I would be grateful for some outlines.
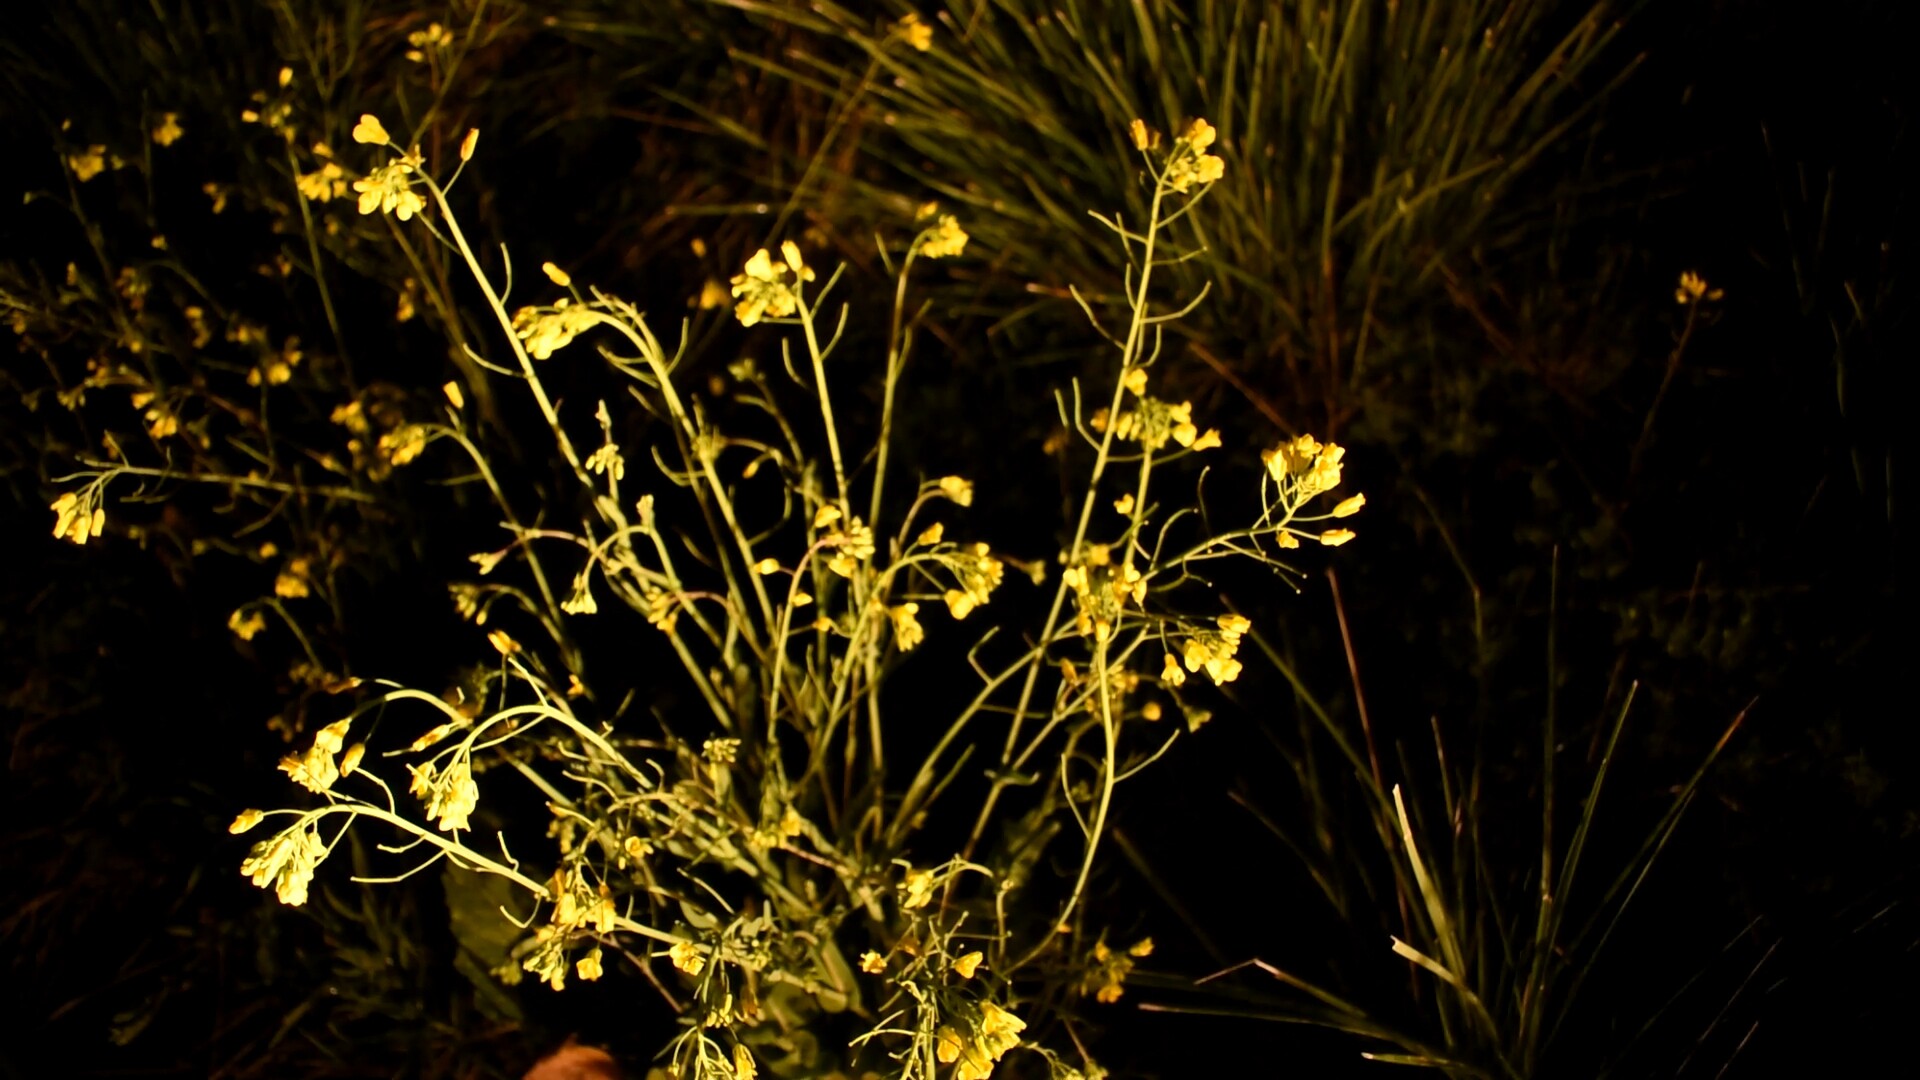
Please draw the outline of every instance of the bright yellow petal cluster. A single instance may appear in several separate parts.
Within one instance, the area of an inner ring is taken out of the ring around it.
[[[922,234],[919,244],[919,252],[922,256],[935,259],[957,256],[963,253],[970,236],[959,226],[955,215],[942,215],[936,226]]]
[[[814,280],[814,272],[805,266],[797,245],[789,240],[782,245],[783,262],[775,263],[767,249],[760,249],[746,262],[742,273],[731,278],[731,294],[737,299],[736,316],[743,326],[753,326],[765,317],[782,318],[790,316],[798,309],[799,298],[796,287],[799,283]]]

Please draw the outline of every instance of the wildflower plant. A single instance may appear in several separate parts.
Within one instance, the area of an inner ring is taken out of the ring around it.
[[[1110,326],[1085,309],[1114,352],[1105,383],[1076,384],[1058,398],[1082,473],[1062,550],[1009,552],[966,525],[978,491],[963,475],[908,479],[893,465],[897,401],[924,310],[907,304],[920,261],[965,257],[969,239],[956,216],[929,212],[899,255],[875,430],[842,417],[859,368],[844,356],[843,270],[813,265],[795,240],[753,252],[730,282],[734,319],[778,349],[778,374],[745,357],[708,383],[694,381],[636,304],[546,263],[534,302],[514,305],[512,266],[491,270],[470,244],[448,192],[478,145],[470,132],[443,180],[423,153],[368,114],[351,133],[373,156],[334,177],[358,193],[356,209],[464,265],[510,359],[501,365],[465,350],[485,379],[529,398],[550,437],[560,485],[533,508],[497,480],[485,431],[456,381],[432,410],[357,393],[331,417],[351,437],[356,493],[406,470],[446,468],[483,486],[501,514],[505,544],[473,555],[474,576],[449,590],[487,660],[460,689],[443,695],[382,679],[324,679],[335,718],[300,738],[279,768],[304,794],[287,806],[242,812],[231,831],[259,835],[242,873],[289,905],[303,903],[332,853],[357,826],[388,829],[395,872],[355,880],[394,881],[444,861],[521,887],[520,940],[494,976],[512,985],[529,975],[555,989],[633,969],[651,980],[684,1019],[661,1062],[675,1077],[734,1079],[846,1061],[890,1076],[986,1078],[1024,1047],[1058,1077],[1098,1068],[1029,1041],[1039,1002],[1113,1001],[1148,942],[1116,955],[1084,903],[1118,787],[1207,720],[1210,687],[1234,681],[1249,621],[1204,588],[1213,562],[1241,558],[1289,575],[1288,549],[1346,543],[1359,496],[1337,501],[1342,449],[1304,436],[1221,468],[1260,493],[1252,521],[1219,531],[1194,492],[1196,458],[1226,454],[1223,435],[1153,390],[1164,330],[1205,298],[1173,308],[1153,292],[1157,272],[1190,258],[1173,236],[1225,170],[1204,120],[1165,140],[1134,126],[1146,220],[1099,217],[1127,253],[1125,322]],[[640,653],[670,657],[679,692],[649,671],[657,730],[601,704],[579,620],[619,621],[624,607]],[[953,703],[919,697],[894,675],[962,653],[924,648],[937,639],[964,640],[973,693]],[[284,563],[271,601],[234,612],[230,628],[245,641],[270,630],[260,612],[323,588],[319,564],[304,554]],[[561,364],[600,368],[623,382],[635,413],[558,397],[545,374]],[[99,532],[106,469],[54,502],[56,533],[81,542]],[[996,624],[1005,590],[1032,588],[1038,626]],[[1050,847],[1071,871],[1057,882],[1039,870]],[[546,807],[540,824],[514,810],[530,794]],[[795,1032],[833,1027],[846,1051]],[[532,824],[553,841],[539,855],[523,835]]]

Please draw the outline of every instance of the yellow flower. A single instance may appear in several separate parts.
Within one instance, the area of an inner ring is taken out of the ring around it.
[[[941,542],[944,537],[944,523],[936,522],[918,534],[914,542],[916,546],[932,546]]]
[[[1168,685],[1176,687],[1183,685],[1187,675],[1173,654],[1167,653],[1164,657],[1164,663],[1161,681]]]
[[[353,140],[363,144],[384,145],[392,141],[390,136],[379,120],[371,114],[362,114],[352,133]]]
[[[730,293],[726,286],[712,278],[707,278],[703,284],[701,293],[694,304],[699,310],[711,310],[724,307],[730,302]]]
[[[1697,303],[1702,300],[1717,301],[1723,297],[1725,291],[1715,288],[1710,288],[1707,281],[1697,273],[1689,271],[1681,274],[1675,293],[1675,301],[1683,305]]]
[[[340,773],[343,778],[353,773],[360,766],[366,751],[366,745],[363,741],[350,746],[341,759],[339,766]]]
[[[784,261],[795,276],[797,281],[811,281],[815,279],[813,271],[806,267],[800,250],[797,244],[791,240],[782,241],[781,249]]]
[[[564,288],[570,286],[571,282],[570,275],[550,260],[542,264],[541,268],[544,274],[556,285]]]
[[[527,307],[516,311],[513,321],[515,332],[522,340],[530,356],[537,360],[546,360],[556,351],[571,343],[577,335],[597,325],[602,317],[586,306],[562,299],[550,309]]]
[[[900,905],[906,909],[914,909],[926,906],[930,902],[934,880],[933,872],[926,870],[909,870],[904,880],[902,887],[906,895]]]
[[[950,1064],[959,1059],[964,1043],[961,1034],[950,1026],[943,1026],[936,1031],[937,1042],[936,1049],[936,1057],[941,1064]]]
[[[885,959],[879,952],[870,950],[860,956],[859,965],[862,972],[870,974],[879,974],[885,971],[886,964]]]
[[[949,589],[944,594],[943,598],[949,608],[951,616],[957,620],[963,620],[972,612],[977,605],[977,601],[973,595],[958,589]]]
[[[323,748],[328,754],[338,753],[344,744],[344,738],[351,725],[351,717],[323,727],[316,733],[313,745],[317,748]]]
[[[780,564],[777,559],[769,557],[762,559],[755,563],[753,568],[756,573],[762,576],[772,575],[780,570]]]
[[[915,49],[922,52],[930,51],[933,31],[931,26],[924,22],[916,13],[908,13],[895,24],[895,32],[905,40]]]
[[[942,494],[955,503],[964,507],[970,506],[973,499],[973,483],[957,475],[950,475],[941,478],[937,483]]]
[[[991,1002],[981,1002],[982,1015],[977,1031],[978,1045],[995,1062],[1006,1052],[1019,1044],[1019,1033],[1025,1029],[1025,1023],[1012,1013]]]
[[[922,234],[918,253],[928,258],[938,259],[962,254],[970,237],[959,225],[954,215],[942,215],[936,226]]]
[[[75,493],[67,492],[59,496],[49,507],[58,516],[52,535],[83,546],[90,537],[102,535],[104,524],[104,510],[96,507],[88,514],[85,505]]]
[[[812,272],[791,265],[798,257],[798,249],[789,242],[783,249],[783,254],[793,256],[781,265],[774,264],[767,249],[761,248],[746,263],[741,274],[733,276],[731,294],[740,300],[736,305],[736,316],[743,326],[753,326],[767,316],[778,318],[790,316],[798,309],[798,296],[786,279],[789,273],[801,273],[801,281]]]
[[[458,382],[450,380],[443,385],[442,389],[445,396],[455,410],[464,409],[464,395]]]
[[[674,944],[669,950],[669,958],[675,968],[689,975],[699,975],[706,965],[706,958],[698,947],[689,942],[681,941]]]
[[[887,614],[892,621],[897,645],[903,652],[910,651],[925,639],[924,629],[917,619],[918,604],[913,602],[887,607]]]
[[[595,948],[579,960],[576,965],[576,971],[581,979],[587,981],[595,981],[603,975],[602,953],[599,948]]]
[[[85,183],[106,170],[106,146],[95,144],[82,151],[67,155],[66,160],[78,182]]]
[[[327,792],[340,775],[331,753],[317,745],[302,754],[291,754],[283,757],[277,767],[297,784],[315,793]]]
[[[234,610],[228,621],[229,629],[243,641],[249,641],[266,626],[266,621],[259,611],[242,608]]]
[[[322,164],[321,168],[310,173],[296,174],[296,187],[303,197],[311,202],[325,202],[337,197],[344,197],[350,186],[344,170],[336,163],[330,161]]]
[[[326,853],[325,846],[310,827],[294,827],[273,838],[255,844],[248,858],[243,861],[240,869],[255,885],[264,888],[272,881],[279,901],[292,906],[301,906],[306,900],[314,870]]]
[[[471,128],[464,138],[459,149],[459,157],[462,162],[469,161],[474,154],[480,132],[478,128]]]
[[[1208,184],[1224,176],[1224,162],[1218,157],[1204,152],[1216,139],[1216,130],[1205,119],[1195,119],[1178,141],[1168,161],[1166,182],[1171,189],[1178,192],[1188,192],[1195,184]]]
[[[472,778],[469,762],[462,758],[438,778],[429,795],[427,813],[429,820],[436,820],[441,831],[453,831],[469,828],[469,815],[477,806],[477,786]]]
[[[412,190],[408,177],[414,172],[418,162],[410,155],[381,166],[362,179],[353,182],[352,188],[359,193],[358,212],[365,216],[374,212],[391,213],[403,222],[424,209],[424,200]]]
[[[1131,515],[1135,506],[1135,495],[1129,491],[1119,499],[1115,501],[1113,505],[1116,512],[1123,515]]]
[[[283,598],[301,598],[309,596],[311,592],[306,570],[308,563],[305,558],[296,558],[288,562],[287,567],[277,575],[274,588],[276,596]]]
[[[1139,959],[1151,955],[1154,949],[1154,944],[1150,936],[1142,939],[1128,949],[1128,954]]]
[[[1148,149],[1151,143],[1149,131],[1143,119],[1136,118],[1129,124],[1129,134],[1132,142],[1137,150],[1144,151]]]
[[[736,1042],[734,1046],[733,1057],[735,1080],[755,1080],[757,1069],[753,1059],[744,1044]]]
[[[1356,535],[1353,531],[1346,529],[1333,529],[1321,533],[1317,538],[1322,544],[1330,547],[1342,545],[1353,539]]]
[[[265,816],[263,812],[256,809],[246,809],[241,812],[229,826],[229,833],[237,835],[247,832],[257,825]]]
[[[178,113],[167,112],[162,114],[160,123],[154,127],[151,133],[152,142],[165,148],[171,145],[185,134],[184,129],[178,124]]]
[[[977,950],[968,953],[952,962],[952,970],[964,979],[972,978],[975,972],[983,961],[983,954]]]
[[[1351,516],[1364,507],[1366,502],[1364,493],[1353,495],[1343,500],[1332,509],[1331,516],[1337,518],[1343,518]]]

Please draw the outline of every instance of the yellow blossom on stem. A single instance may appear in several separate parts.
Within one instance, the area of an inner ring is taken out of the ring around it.
[[[1356,535],[1352,530],[1344,529],[1335,529],[1322,532],[1317,539],[1324,545],[1332,547],[1344,544],[1352,540]]]
[[[892,622],[897,646],[904,652],[910,651],[925,639],[924,627],[917,620],[918,603],[908,602],[903,604],[887,607],[887,613]]]
[[[1365,494],[1359,493],[1348,497],[1335,506],[1330,515],[1338,519],[1351,516],[1364,507],[1366,503]]]
[[[698,975],[706,966],[706,958],[699,948],[690,942],[682,941],[674,944],[669,950],[669,960],[675,968],[689,975]]]
[[[362,114],[352,133],[352,137],[356,143],[379,145],[384,145],[391,142],[390,135],[378,119],[371,114]]]
[[[589,981],[595,981],[603,975],[602,952],[599,948],[595,948],[579,960],[576,965],[577,973],[582,980]]]
[[[956,475],[949,475],[941,478],[937,483],[942,494],[955,503],[964,507],[971,506],[973,499],[973,484],[968,480]]]
[[[150,133],[152,141],[159,146],[169,147],[186,133],[179,123],[179,114],[174,112],[166,112],[161,115],[161,120]]]
[[[963,253],[970,237],[959,225],[954,215],[942,215],[935,227],[923,233],[919,243],[919,253],[925,257],[935,259],[957,256]]]
[[[901,903],[902,908],[911,909],[923,907],[931,900],[934,876],[931,870],[909,870],[903,882],[902,889],[906,894]]]
[[[886,964],[885,959],[879,952],[870,950],[860,956],[859,965],[862,972],[870,974],[879,974],[885,971]]]
[[[925,52],[930,50],[933,32],[932,27],[921,19],[916,13],[908,13],[897,22],[894,27],[896,33],[912,47],[918,51]]]

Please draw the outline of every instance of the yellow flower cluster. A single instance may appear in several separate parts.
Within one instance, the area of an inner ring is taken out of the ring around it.
[[[995,1065],[1006,1052],[1018,1046],[1025,1023],[1012,1013],[991,1002],[981,1002],[979,1017],[971,1023],[971,1038],[964,1037],[952,1026],[943,1026],[937,1033],[936,1057],[943,1064],[957,1064],[952,1080],[984,1080],[992,1074]]]
[[[551,308],[525,307],[518,310],[513,317],[514,332],[522,340],[529,355],[535,360],[546,360],[557,350],[570,344],[574,338],[602,321],[602,317],[590,308],[562,298]]]
[[[234,611],[230,616],[228,623],[229,629],[243,641],[249,641],[266,627],[266,621],[263,615],[256,609],[241,608]]]
[[[886,613],[892,623],[896,645],[902,652],[910,651],[925,639],[925,630],[916,618],[920,606],[912,601],[900,604],[886,607]]]
[[[1122,379],[1126,388],[1138,401],[1134,408],[1121,412],[1113,423],[1115,437],[1137,442],[1145,449],[1156,452],[1171,441],[1185,448],[1198,451],[1219,447],[1222,440],[1217,429],[1200,430],[1193,422],[1191,402],[1175,404],[1152,397],[1145,392],[1147,377],[1145,368],[1129,369]],[[1102,409],[1090,419],[1095,430],[1104,430],[1109,420],[1107,411]]]
[[[423,161],[421,151],[415,147],[353,183],[352,188],[359,193],[358,209],[360,214],[393,213],[400,221],[406,221],[424,209],[425,203],[411,187],[411,178],[419,169]],[[360,143],[386,144],[391,140],[376,118],[366,114],[353,131],[353,138]]]
[[[934,882],[934,873],[930,870],[917,870],[909,869],[900,888],[904,895],[901,901],[902,908],[911,910],[924,907],[931,901]]]
[[[1205,185],[1221,179],[1224,174],[1224,161],[1217,156],[1205,152],[1216,139],[1217,132],[1205,119],[1195,119],[1184,134],[1176,140],[1167,165],[1166,182],[1173,191],[1185,193],[1196,185]]]
[[[948,214],[940,217],[936,226],[921,233],[918,250],[921,256],[936,259],[962,255],[970,236],[959,227],[956,216]]]
[[[1685,305],[1697,304],[1703,300],[1711,302],[1721,300],[1724,295],[1724,290],[1717,288],[1711,288],[1706,280],[1696,272],[1689,271],[1681,274],[1675,293],[1676,302]]]
[[[1107,641],[1129,601],[1137,606],[1144,600],[1147,582],[1131,560],[1119,565],[1112,564],[1109,549],[1103,545],[1089,545],[1082,562],[1063,571],[1063,580],[1075,594],[1078,605],[1077,624],[1079,632],[1099,642]]]
[[[408,61],[421,64],[427,60],[429,51],[444,53],[451,48],[454,38],[439,22],[432,22],[425,30],[415,31],[408,34],[407,41],[411,47],[404,54]]]
[[[478,790],[472,776],[470,762],[461,756],[443,772],[437,772],[431,763],[408,766],[413,778],[410,784],[409,792],[427,803],[427,818],[435,821],[442,831],[454,831],[469,828],[469,815],[477,806]]]
[[[1153,950],[1152,938],[1144,938],[1123,952],[1115,952],[1102,941],[1096,943],[1092,952],[1088,970],[1082,979],[1081,993],[1092,993],[1100,1003],[1114,1003],[1124,994],[1124,981],[1133,968],[1135,959],[1149,956]]]
[[[837,552],[828,559],[827,566],[833,572],[843,577],[851,577],[860,562],[871,558],[876,552],[872,528],[864,524],[860,518],[854,516],[844,529],[834,529],[827,538],[827,544],[835,548]],[[830,528],[841,519],[841,513],[837,507],[827,504],[814,516],[815,529]]]
[[[932,27],[921,19],[917,14],[909,12],[894,24],[894,32],[917,51],[925,52],[930,50],[933,32]]]
[[[89,539],[103,534],[105,517],[103,508],[92,504],[92,497],[84,500],[74,492],[66,492],[57,497],[49,506],[56,515],[56,523],[51,534],[57,538],[68,540],[77,545],[84,545]]]
[[[942,560],[956,575],[960,587],[946,590],[943,597],[953,618],[962,620],[977,607],[988,603],[994,590],[1000,585],[1004,575],[1004,564],[990,554],[990,548],[984,543],[976,543],[969,549],[956,551],[943,556]]]
[[[259,887],[266,888],[271,881],[280,902],[293,906],[304,905],[315,869],[326,854],[326,846],[320,839],[315,828],[309,825],[297,825],[268,840],[255,844],[241,866],[241,873]]]
[[[782,244],[783,263],[774,263],[766,249],[760,249],[746,262],[742,273],[731,277],[731,294],[737,299],[736,316],[743,326],[753,326],[765,317],[784,318],[797,311],[799,300],[797,286],[802,282],[814,280],[814,272],[805,265],[798,246],[790,240]]]
[[[1186,673],[1204,670],[1216,685],[1233,681],[1243,669],[1236,656],[1242,637],[1251,626],[1250,620],[1235,614],[1227,614],[1216,618],[1217,631],[1196,630],[1184,642],[1182,653],[1185,668],[1169,653],[1165,658],[1162,681],[1173,686],[1184,684]]]
[[[295,782],[315,793],[324,793],[342,776],[352,771],[351,766],[343,770],[337,766],[334,757],[342,749],[351,721],[350,717],[330,724],[316,732],[313,744],[302,754],[291,754],[283,757],[277,766]]]
[[[669,960],[675,968],[689,975],[699,975],[706,965],[706,957],[695,944],[685,941],[679,941],[669,948]]]
[[[556,870],[550,883],[549,890],[556,898],[550,921],[555,928],[563,932],[572,932],[591,925],[596,933],[609,933],[616,927],[618,917],[608,884],[602,882],[595,893],[577,873],[570,876],[563,870]]]
[[[1269,478],[1278,486],[1281,504],[1290,515],[1313,498],[1333,490],[1341,483],[1344,448],[1331,442],[1323,444],[1310,434],[1301,436],[1261,453]],[[1335,518],[1351,517],[1366,505],[1365,494],[1355,494],[1340,501],[1328,515]],[[1354,539],[1355,533],[1345,527],[1322,531],[1314,539],[1327,546],[1338,546]],[[1300,544],[1290,529],[1277,534],[1276,541],[1281,548],[1296,548]]]
[[[1283,492],[1298,495],[1290,501],[1296,505],[1338,486],[1341,479],[1341,463],[1345,449],[1334,443],[1322,444],[1308,433],[1262,453],[1262,457],[1271,478],[1282,487]]]

